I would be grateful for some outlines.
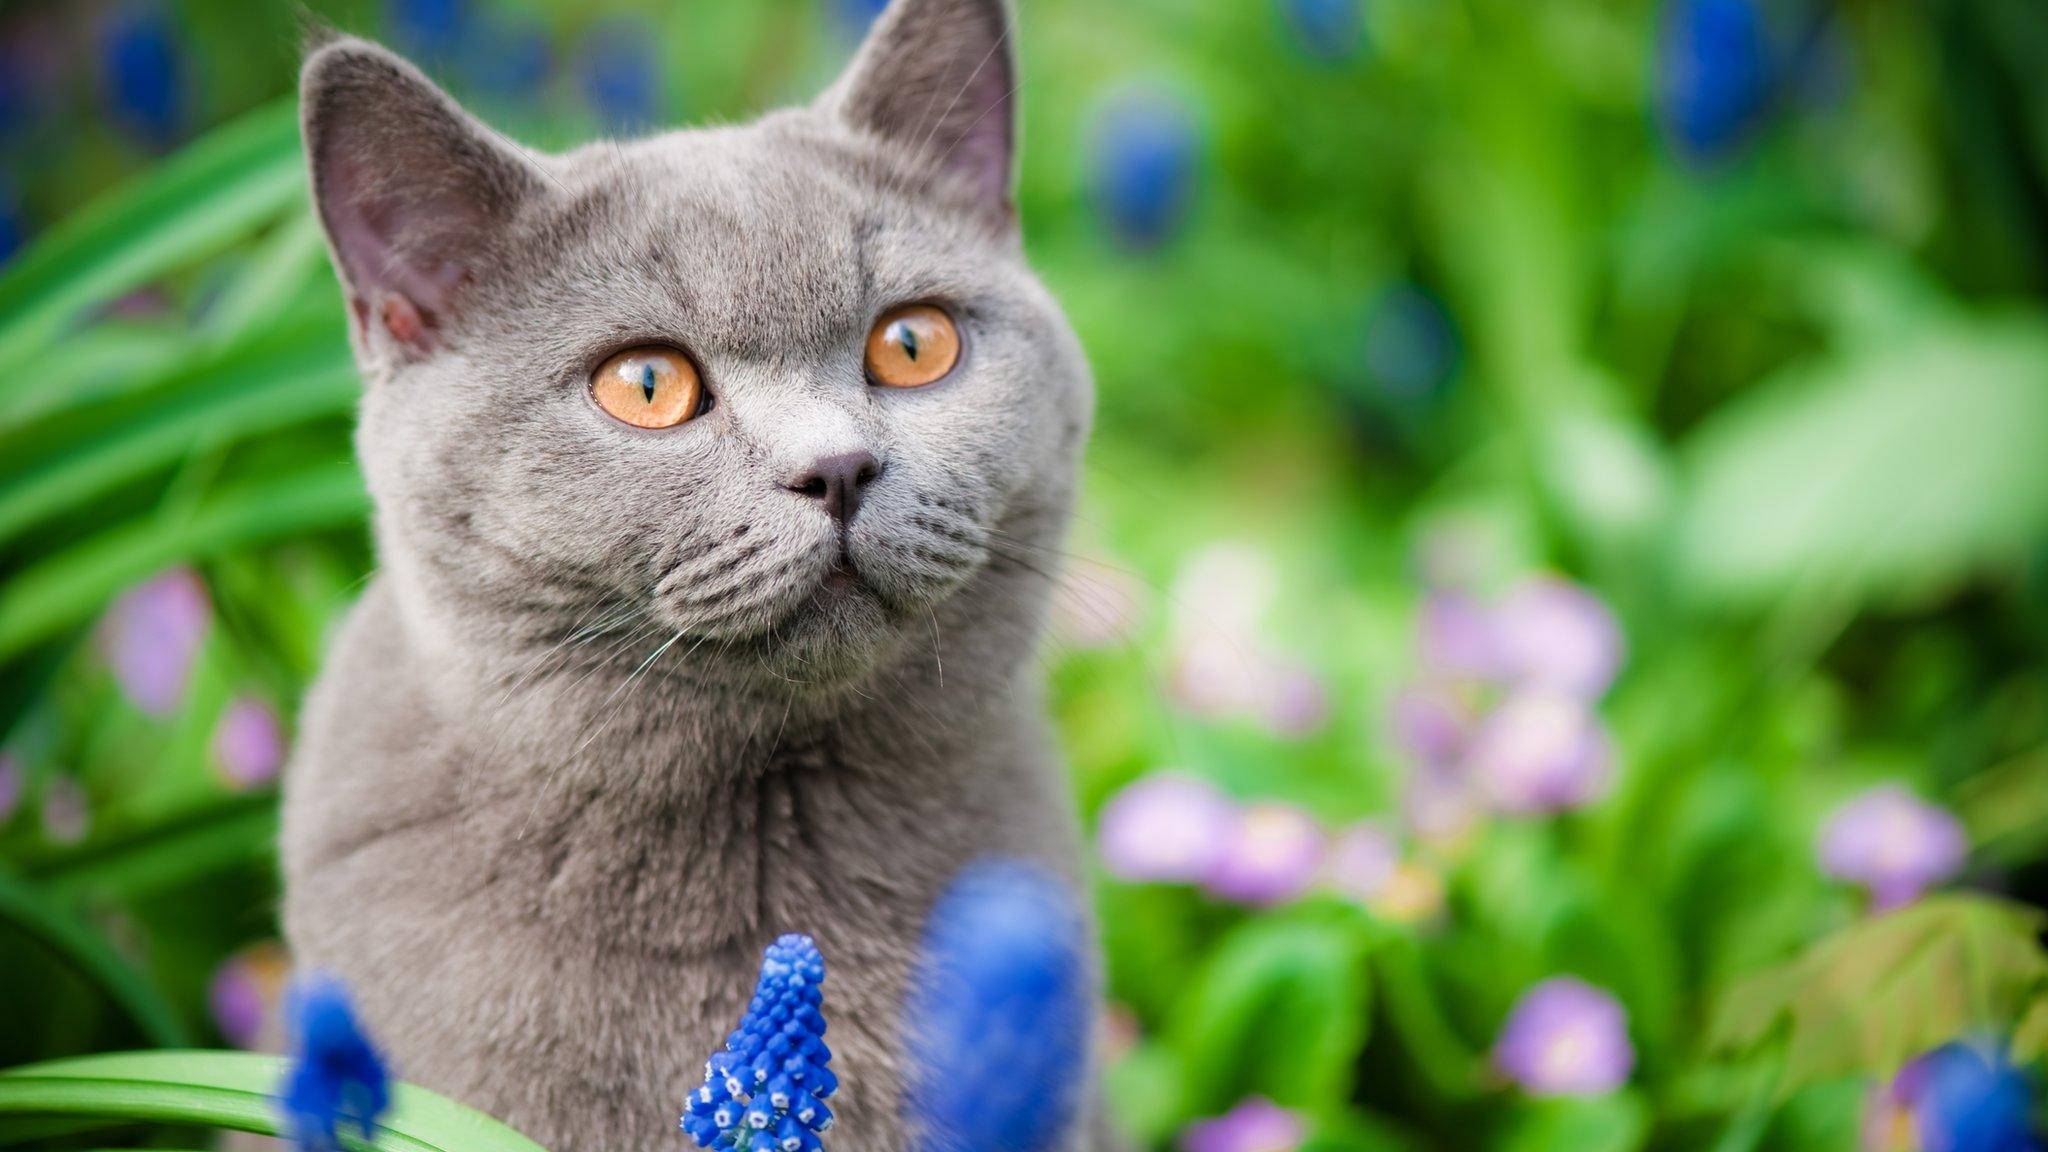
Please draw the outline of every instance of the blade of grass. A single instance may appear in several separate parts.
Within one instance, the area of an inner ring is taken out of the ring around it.
[[[40,561],[14,576],[6,597],[0,601],[0,660],[11,659],[26,649],[86,622],[118,591],[178,561],[360,522],[368,512],[367,498],[353,464],[337,463],[225,491],[207,499],[189,516],[169,523],[154,520],[123,525]]]
[[[0,870],[0,919],[11,923],[67,961],[79,974],[89,979],[128,1014],[148,1042],[169,1048],[191,1043],[185,1025],[165,999],[97,933],[12,873]]]
[[[280,1131],[273,1093],[286,1068],[281,1057],[241,1052],[179,1051],[106,1054],[37,1064],[0,1073],[0,1115],[87,1116],[113,1120],[204,1125],[275,1135]],[[414,1085],[400,1084],[394,1090],[392,1108],[367,1144],[344,1135],[344,1144],[354,1152],[545,1152],[541,1147],[496,1119]]]
[[[23,874],[45,892],[61,899],[83,893],[114,893],[130,899],[224,869],[264,858],[272,849],[277,828],[276,797],[271,791],[224,796],[196,809],[146,824],[97,833],[82,845],[18,861]]]
[[[34,382],[10,378],[25,359],[59,334],[76,315],[245,235],[305,199],[303,165],[298,151],[296,110],[292,101],[282,101],[253,112],[213,132],[134,183],[66,219],[20,255],[0,278],[0,393],[11,393]]]

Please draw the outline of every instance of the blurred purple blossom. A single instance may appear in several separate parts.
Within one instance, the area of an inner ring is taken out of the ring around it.
[[[1079,560],[1064,566],[1052,604],[1052,625],[1055,636],[1064,643],[1086,649],[1110,647],[1131,642],[1144,625],[1147,609],[1147,589],[1143,580],[1125,569],[1093,560]]]
[[[1180,1152],[1290,1152],[1301,1144],[1306,1134],[1306,1123],[1299,1114],[1281,1107],[1262,1097],[1248,1097],[1221,1116],[1195,1122],[1182,1131],[1178,1143]]]
[[[1911,902],[1926,890],[1960,873],[1969,849],[1962,824],[1947,810],[1925,802],[1898,785],[1881,785],[1859,794],[1835,809],[1821,829],[1818,850],[1820,867],[1827,875],[1866,887],[1877,910],[1888,910]]]
[[[235,788],[246,789],[267,783],[277,775],[286,755],[286,742],[280,721],[273,707],[260,699],[244,696],[233,700],[222,713],[214,731],[213,751],[223,777]]]
[[[1149,251],[1160,247],[1180,228],[1192,205],[1199,160],[1200,136],[1196,118],[1184,100],[1171,92],[1154,88],[1134,88],[1110,94],[1095,111],[1088,166],[1093,201],[1114,236],[1130,251]]]
[[[84,792],[74,780],[64,775],[50,780],[42,796],[40,813],[42,830],[45,838],[54,843],[67,845],[83,841],[90,829],[90,808]]]
[[[124,593],[110,609],[102,630],[103,649],[121,688],[138,707],[156,716],[175,711],[183,697],[191,669],[208,625],[209,607],[204,587],[194,572],[183,568],[169,570]]]
[[[1582,701],[1555,694],[1525,693],[1508,698],[1481,723],[1462,766],[1481,798],[1494,810],[1514,814],[1548,813],[1580,807],[1603,797],[1611,786],[1614,772],[1613,743],[1599,720]]]
[[[1260,906],[1281,903],[1298,896],[1312,885],[1323,862],[1323,831],[1309,813],[1290,805],[1258,802],[1241,810],[1225,850],[1206,879],[1205,887],[1216,896],[1241,903]]]
[[[216,970],[209,983],[208,1001],[211,1018],[223,1038],[236,1048],[253,1049],[263,1042],[266,1025],[278,1007],[290,965],[283,949],[273,942],[262,942],[229,956]]]
[[[1462,773],[1449,768],[1420,765],[1410,771],[1402,797],[1402,817],[1407,828],[1416,836],[1437,845],[1453,844],[1462,839],[1476,825],[1480,812],[1479,799]]]
[[[1321,882],[1333,890],[1362,904],[1370,902],[1385,888],[1401,861],[1398,840],[1389,828],[1375,821],[1363,821],[1345,828],[1332,839],[1322,865]]]
[[[1506,674],[1520,684],[1562,693],[1584,700],[1597,700],[1612,684],[1623,660],[1623,634],[1610,608],[1584,588],[1556,577],[1538,577],[1525,581],[1512,590],[1497,610],[1495,624]]]
[[[1175,649],[1172,688],[1178,703],[1199,715],[1244,716],[1277,735],[1293,738],[1310,735],[1328,722],[1328,690],[1312,668],[1277,652],[1261,633],[1266,615],[1280,594],[1279,566],[1267,552],[1241,543],[1218,543],[1199,550],[1185,562],[1171,589]]]
[[[1627,1033],[1626,1013],[1618,1001],[1605,991],[1572,977],[1558,977],[1543,981],[1524,993],[1513,1007],[1492,1052],[1496,1070],[1534,1096],[1587,1096],[1608,1093],[1625,1083],[1633,1070],[1636,1054]]]
[[[2031,1122],[2033,1087],[2025,1073],[2010,1063],[1997,1045],[1983,1041],[1951,1043],[1906,1063],[1889,1083],[1874,1088],[1865,1108],[1860,1141],[1861,1152],[2039,1152],[2043,1145]]]
[[[1234,836],[1239,814],[1229,797],[1208,783],[1185,775],[1170,772],[1152,774],[1129,785],[1108,801],[1101,811],[1097,827],[1097,847],[1108,872],[1127,881],[1199,883],[1215,871]]]
[[[1472,718],[1465,702],[1456,692],[1441,686],[1411,686],[1397,692],[1389,707],[1388,721],[1395,744],[1405,760],[1419,768],[1442,769],[1455,765],[1462,756],[1472,728]]]
[[[1303,738],[1320,731],[1328,721],[1331,707],[1327,688],[1316,674],[1304,665],[1274,661],[1262,667],[1264,685],[1257,712],[1267,730],[1278,736],[1289,738]]]
[[[25,783],[25,773],[19,756],[11,751],[0,751],[0,825],[4,825],[14,814],[24,793]]]
[[[1489,606],[1469,594],[1453,590],[1432,591],[1422,606],[1418,621],[1418,654],[1425,672],[1434,678],[1458,681],[1491,681],[1503,677],[1505,668],[1495,617]]]

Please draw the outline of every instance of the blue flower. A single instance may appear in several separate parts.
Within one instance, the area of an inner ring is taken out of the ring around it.
[[[1432,294],[1411,282],[1393,286],[1376,302],[1367,321],[1364,354],[1368,371],[1375,383],[1397,397],[1413,399],[1435,394],[1456,368],[1459,353],[1457,334],[1450,318]]]
[[[433,63],[453,56],[463,43],[470,19],[470,6],[467,0],[386,0],[385,19],[395,43],[411,55]]]
[[[103,96],[113,120],[145,143],[157,148],[172,143],[183,126],[186,115],[183,64],[176,31],[165,8],[154,3],[125,6],[112,12],[100,30],[98,45]]]
[[[1192,112],[1178,99],[1157,91],[1130,91],[1111,97],[1098,112],[1090,163],[1092,191],[1096,206],[1118,239],[1133,250],[1150,250],[1162,245],[1182,223],[1191,204],[1197,165],[1198,133]]]
[[[608,129],[621,132],[642,129],[659,121],[663,112],[662,76],[653,49],[658,40],[654,30],[640,20],[622,17],[593,27],[586,35],[579,52],[579,81],[586,99]]]
[[[705,1083],[688,1097],[679,1126],[702,1148],[728,1148],[743,1152],[820,1152],[819,1135],[831,1128],[833,1116],[823,1101],[835,1093],[838,1081],[828,1066],[832,1055],[822,1040],[827,1026],[821,1012],[825,962],[809,936],[788,933],[766,948],[754,995],[737,1029],[707,1062]]]
[[[345,987],[333,978],[315,974],[299,978],[287,993],[286,1016],[292,1039],[291,1062],[279,1095],[290,1141],[301,1152],[332,1152],[339,1147],[338,1128],[346,1121],[366,1139],[391,1100],[389,1081],[383,1060],[362,1031]]]
[[[1072,895],[1065,886],[1036,867],[1013,861],[988,861],[969,866],[941,897],[928,920],[916,982],[907,1009],[906,1050],[911,1062],[906,1103],[919,1136],[918,1152],[1044,1152],[1060,1143],[1072,1121],[1087,1071],[1091,972],[1084,958],[1085,934]]]
[[[494,14],[481,21],[463,41],[461,60],[462,72],[479,93],[500,97],[534,97],[547,84],[554,62],[546,29],[538,20],[516,14]]]
[[[830,0],[830,6],[835,23],[846,33],[856,39],[866,32],[873,22],[887,8],[889,0]]]
[[[1934,1152],[2035,1152],[2043,1147],[2030,1124],[2031,1085],[2025,1075],[2006,1060],[1997,1046],[1987,1042],[1953,1042],[1907,1063],[1884,1093],[1882,1119],[1901,1118],[1922,1149]]]
[[[1280,0],[1281,15],[1301,49],[1310,56],[1327,61],[1341,60],[1355,54],[1363,39],[1363,17],[1360,0]]]
[[[1775,83],[1772,50],[1764,17],[1754,0],[1669,0],[1664,10],[1658,57],[1660,102],[1663,119],[1677,151],[1691,159],[1712,160],[1726,155],[1748,139],[1771,105]]]

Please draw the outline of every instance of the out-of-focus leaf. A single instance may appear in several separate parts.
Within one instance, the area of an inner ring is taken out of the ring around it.
[[[131,418],[21,475],[0,474],[0,542],[57,513],[92,502],[119,485],[170,467],[199,445],[219,446],[319,417],[343,415],[351,409],[360,388],[344,344],[322,340],[256,349],[247,355],[194,368],[190,386],[149,404],[136,404]]]
[[[2048,532],[2048,321],[2028,319],[1942,320],[1827,361],[1801,367],[1723,409],[1697,432],[1687,447],[1692,486],[1679,511],[1671,568],[1680,587],[1698,603],[1755,606],[1788,596],[1848,600],[1913,591],[1959,577],[1978,565],[2013,557]]]
[[[92,402],[104,402],[149,390],[174,376],[188,364],[194,341],[182,326],[159,323],[108,323],[96,325],[74,345],[44,354],[17,370],[31,384],[11,390],[0,384],[0,437],[35,421]]]
[[[263,858],[273,847],[277,826],[276,795],[263,792],[222,797],[204,807],[144,826],[115,829],[103,835],[97,832],[83,844],[22,861],[23,874],[47,892],[61,895],[81,892],[114,893],[133,899],[225,868]]]
[[[111,1054],[48,1062],[0,1072],[0,1116],[46,1116],[189,1125],[278,1135],[281,1119],[274,1094],[285,1074],[285,1061],[275,1056],[238,1052],[178,1051]],[[544,1152],[539,1146],[497,1120],[414,1085],[400,1084],[393,1090],[392,1105],[368,1143],[343,1133],[343,1147],[355,1152]]]
[[[1799,959],[1735,986],[1719,1004],[1709,1039],[1718,1048],[1749,1049],[1783,1040],[1786,1055],[1781,1090],[1787,1092],[1829,1077],[1861,1073],[1887,1074],[1912,1057],[1975,1031],[2007,1029],[2048,978],[2048,960],[2037,939],[2045,917],[2035,910],[1974,893],[1931,896],[1901,910],[1859,922],[1819,943]]]
[[[326,275],[326,248],[316,219],[311,212],[286,218],[258,249],[208,309],[202,327],[207,338],[217,345],[229,344],[277,319],[314,275]]]
[[[0,870],[0,917],[64,958],[80,974],[94,983],[129,1015],[147,1042],[169,1047],[191,1043],[188,1033],[178,1014],[149,981],[122,958],[97,933],[27,883],[8,872]]]
[[[226,126],[172,158],[142,180],[65,220],[27,250],[0,277],[0,397],[34,384],[11,372],[83,310],[106,301],[250,232],[304,197],[304,171],[299,152],[296,105],[286,100],[256,111]]]
[[[2005,761],[1971,777],[1957,790],[1954,800],[1956,810],[1970,832],[1970,841],[1988,861],[2017,861],[2037,855],[2048,846],[2048,747],[2040,747]]]
[[[1367,946],[1363,934],[1343,922],[1255,919],[1236,930],[1217,947],[1175,1014],[1169,1041],[1182,1063],[1191,1108],[1219,1110],[1246,1092],[1258,1092],[1284,1105],[1310,1107],[1339,1104],[1348,1094],[1352,1066],[1366,1039],[1368,1024]]]
[[[2036,998],[2026,1011],[2013,1031],[2009,1043],[2011,1057],[2016,1063],[2025,1064],[2048,1055],[2048,993]]]
[[[367,498],[353,464],[337,463],[222,492],[206,500],[188,516],[121,525],[34,565],[12,578],[6,599],[0,601],[0,659],[9,659],[30,646],[84,623],[121,589],[175,562],[229,549],[322,531],[360,521],[367,514]]]
[[[1157,1042],[1141,1043],[1107,1067],[1104,1074],[1107,1099],[1114,1100],[1113,1121],[1123,1134],[1146,1148],[1164,1143],[1187,1117],[1181,1067],[1174,1053]]]
[[[1631,1093],[1621,1092],[1590,1098],[1560,1098],[1537,1101],[1521,1114],[1500,1147],[1506,1152],[1631,1152],[1643,1146],[1650,1132],[1650,1111],[1643,1101]]]

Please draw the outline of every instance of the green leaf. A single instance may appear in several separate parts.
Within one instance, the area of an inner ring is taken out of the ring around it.
[[[1698,603],[1760,607],[1786,597],[1845,601],[1919,591],[2022,553],[2048,530],[2048,322],[2030,316],[2006,320],[1938,320],[1885,342],[1863,345],[1850,355],[1797,368],[1723,409],[1698,430],[1687,447],[1691,484],[1676,525],[1671,570],[1684,591]]]
[[[1631,1152],[1644,1146],[1650,1132],[1650,1112],[1643,1100],[1626,1092],[1588,1098],[1560,1098],[1533,1102],[1522,1111],[1502,1146],[1503,1152]]]
[[[11,873],[0,870],[0,920],[8,921],[67,961],[73,969],[99,987],[107,997],[122,1008],[150,1043],[170,1047],[190,1043],[188,1032],[177,1013],[149,981],[116,952],[99,934]]]
[[[284,1075],[285,1061],[275,1056],[238,1052],[180,1051],[100,1055],[38,1064],[0,1072],[0,1116],[94,1117],[111,1121],[193,1125],[278,1135],[280,1123],[273,1091]],[[353,1152],[544,1152],[539,1146],[497,1120],[414,1085],[399,1084],[394,1090],[392,1107],[368,1144],[344,1134],[344,1144]]]
[[[1957,1038],[1983,1030],[2006,1031],[2048,978],[2048,958],[2037,940],[2045,915],[2033,909],[1974,893],[1931,896],[1903,909],[1859,922],[1827,938],[1794,961],[1737,985],[1719,1004],[1709,1041],[1722,1049],[1750,1049],[1784,1043],[1783,1093],[1831,1077],[1862,1073],[1888,1074],[1911,1058]]]
[[[55,226],[0,275],[0,396],[34,384],[11,372],[81,313],[247,234],[304,199],[304,171],[299,149],[295,103],[282,101],[249,114],[212,133],[152,171],[145,179],[97,202]]]
[[[1169,1041],[1185,1069],[1188,1105],[1197,1109],[1220,1110],[1246,1091],[1256,1091],[1284,1105],[1307,1107],[1335,1106],[1349,1096],[1352,1068],[1367,1037],[1370,989],[1365,964],[1367,946],[1361,933],[1342,923],[1264,919],[1247,922],[1220,943],[1180,1004]]]
[[[21,861],[23,871],[42,891],[62,896],[81,892],[114,893],[130,898],[174,887],[229,867],[263,859],[272,851],[277,831],[277,801],[274,792],[257,792],[221,797],[200,808],[141,826],[96,831],[85,843]]]
[[[121,525],[31,566],[13,577],[7,598],[0,600],[0,661],[86,622],[119,590],[171,564],[221,551],[360,522],[367,511],[367,498],[353,464],[336,463],[218,493],[187,516]]]

